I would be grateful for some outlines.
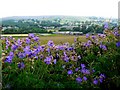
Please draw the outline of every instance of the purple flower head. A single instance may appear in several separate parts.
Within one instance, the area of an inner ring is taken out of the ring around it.
[[[68,76],[69,75],[73,74],[73,71],[72,70],[68,70],[67,74],[68,72]]]
[[[92,72],[94,73],[95,71],[93,68]]]
[[[28,38],[26,38],[26,44],[30,44],[30,39]]]
[[[7,56],[4,62],[7,62],[11,64],[12,62],[12,57],[11,56]]]
[[[104,45],[102,46],[103,50],[107,50],[107,47]]]
[[[46,59],[44,59],[44,62],[49,65],[50,63],[51,65],[51,59],[52,61],[51,57],[46,57]]]
[[[34,39],[33,37],[34,41],[38,41],[39,39],[39,37],[34,37]]]
[[[94,79],[93,84],[97,85],[98,84],[98,80]]]
[[[19,58],[23,58],[27,55],[25,53],[21,53],[21,51],[18,55]]]
[[[10,45],[10,41],[6,40],[6,46],[9,46]]]
[[[68,51],[72,51],[73,49],[73,47],[71,47],[67,48]]]
[[[84,74],[90,74],[90,70],[88,70],[84,68],[80,70],[82,71],[81,72]]]
[[[96,37],[97,36],[92,36],[92,39],[95,39]]]
[[[19,70],[20,69],[23,69],[25,66],[23,62],[20,62],[18,65]]]
[[[100,74],[100,78],[105,78],[105,75],[104,74]]]
[[[86,47],[90,47],[90,43],[86,42],[88,43],[84,43],[85,48]]]
[[[25,55],[29,55],[33,52],[30,50],[30,46],[26,46],[23,50],[24,50]]]
[[[117,30],[113,32],[114,36],[120,36],[119,32]]]
[[[117,45],[115,46],[120,47],[120,41],[115,44]]]
[[[109,27],[107,22],[105,22],[104,25],[104,29],[108,29],[108,27]]]
[[[102,83],[103,82],[103,78],[99,78],[100,83]]]
[[[77,72],[79,69],[80,68],[76,68],[75,71]]]
[[[10,51],[9,56],[13,57],[15,55],[13,54],[15,53],[11,52]]]
[[[85,74],[90,74],[90,70],[87,70],[87,68]]]
[[[17,43],[19,47],[22,43],[20,39],[18,39],[17,42]]]
[[[48,46],[53,47],[54,45],[53,41],[49,40],[48,42]]]
[[[77,77],[76,80],[79,84],[80,83],[82,82],[82,79],[79,77]]]
[[[31,32],[28,36],[28,37],[33,38],[36,36],[32,33]]]
[[[92,44],[92,43],[89,39],[87,42],[88,44]]]
[[[64,50],[64,46],[62,45],[60,46],[58,46],[59,51],[60,50]]]
[[[86,38],[89,38],[90,35],[88,34],[86,34]]]
[[[83,79],[85,81],[87,81],[87,77],[84,76]]]
[[[47,52],[50,53],[50,48],[49,49],[48,47]]]
[[[11,47],[11,48],[14,52],[18,47],[17,45],[13,44]]]
[[[53,60],[54,64],[56,64],[56,59]]]
[[[86,67],[85,64],[81,64],[82,69]]]
[[[104,49],[102,50],[107,50],[107,47],[104,45],[100,44],[100,48]]]
[[[30,50],[30,46],[26,46],[24,49],[24,51],[26,51]]]
[[[64,55],[64,60],[65,62],[69,62],[69,57],[65,56]]]
[[[43,52],[45,48],[43,47],[45,46],[38,46],[37,50],[38,48],[38,51],[42,51]]]

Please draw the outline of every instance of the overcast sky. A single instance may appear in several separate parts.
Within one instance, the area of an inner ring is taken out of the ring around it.
[[[117,18],[118,16],[118,1],[120,0],[0,0],[0,19],[1,17],[16,16],[32,16],[49,15],[62,15],[79,16],[93,16],[110,17],[108,18],[113,17]]]

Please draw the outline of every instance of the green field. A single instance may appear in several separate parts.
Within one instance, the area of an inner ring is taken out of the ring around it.
[[[56,44],[59,44],[69,42],[71,45],[74,41],[74,39],[78,36],[68,35],[60,35],[52,34],[50,35],[38,35],[40,38],[40,43],[43,44],[47,44],[48,41],[51,40]],[[18,34],[18,37],[17,34],[7,34],[2,36],[13,36],[13,37],[18,39],[19,38],[25,38],[29,35],[25,34]],[[87,41],[85,37],[86,36],[79,36],[79,40],[82,42],[83,42]]]
[[[52,36],[40,36],[40,38],[41,44],[45,44],[50,40],[54,41],[55,44],[59,44],[69,42],[71,45],[73,43],[75,38],[76,38],[76,36],[66,35],[56,35]],[[82,42],[86,41],[86,40],[85,36],[79,36],[79,37]]]

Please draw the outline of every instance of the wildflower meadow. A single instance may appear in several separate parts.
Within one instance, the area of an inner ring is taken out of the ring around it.
[[[1,37],[2,41],[2,85],[3,89],[8,88],[72,88],[91,89],[95,88],[102,89],[107,89],[116,88],[120,87],[120,35],[119,30],[105,30],[104,34],[91,35],[87,34],[86,35],[87,42],[82,42],[77,38],[76,37],[73,44],[66,43],[60,44],[56,44],[51,40],[47,41],[49,42],[44,45],[41,45],[40,40],[40,39],[37,35],[30,33],[27,38],[15,38],[10,36],[6,37]]]

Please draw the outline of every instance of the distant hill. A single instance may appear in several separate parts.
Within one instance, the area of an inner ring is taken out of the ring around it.
[[[73,21],[77,21],[75,20],[80,21],[84,21],[89,20],[87,21],[98,20],[105,20],[110,18],[97,17],[93,16],[87,17],[89,16],[70,16],[56,15],[49,15],[47,16],[15,16],[2,18],[2,21],[7,20],[13,19],[14,20],[28,19],[37,19],[41,20],[45,19],[49,20],[56,19],[64,19],[72,21],[71,20]]]

